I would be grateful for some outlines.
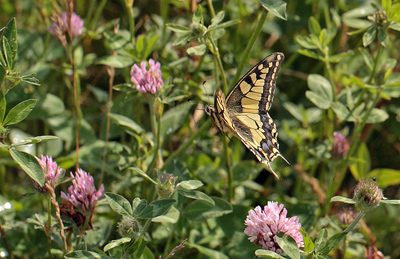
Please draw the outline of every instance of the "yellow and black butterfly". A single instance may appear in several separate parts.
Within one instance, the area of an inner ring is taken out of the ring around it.
[[[273,53],[261,61],[245,74],[233,88],[226,98],[220,89],[216,90],[215,97],[214,106],[208,105],[205,109],[206,113],[211,117],[218,128],[224,132],[230,132],[241,140],[248,149],[257,157],[259,161],[267,165],[274,175],[279,179],[278,175],[271,168],[270,164],[276,157],[280,156],[289,164],[290,164],[282,155],[279,150],[279,145],[277,141],[277,134],[276,126],[272,119],[268,114],[273,100],[277,75],[284,58],[283,53]]]

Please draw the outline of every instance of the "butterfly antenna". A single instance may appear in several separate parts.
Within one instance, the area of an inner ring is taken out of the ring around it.
[[[208,103],[211,104],[210,96],[208,92],[207,91],[207,90],[204,85],[205,85],[206,81],[203,81],[202,86],[204,90],[205,91],[208,98]]]

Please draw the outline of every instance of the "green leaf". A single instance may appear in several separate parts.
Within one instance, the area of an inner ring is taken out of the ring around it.
[[[9,69],[7,70],[12,70],[12,64],[13,64],[11,48],[9,43],[8,42],[7,38],[3,37],[2,40],[3,53],[5,58],[7,68]]]
[[[392,21],[398,24],[400,23],[400,5],[399,3],[395,3],[390,9],[389,14],[388,16],[390,21]],[[388,0],[386,1],[390,1],[390,2],[392,1]]]
[[[125,68],[133,65],[134,61],[134,59],[128,56],[114,55],[108,55],[110,56],[105,56],[100,58],[96,60],[95,64],[100,64],[116,68]]]
[[[135,209],[134,214],[135,216],[142,219],[148,219],[157,217],[166,213],[169,209],[176,201],[177,200],[171,199],[166,199],[164,200],[158,200],[154,201],[149,204],[142,210],[138,213],[137,213]]]
[[[23,145],[34,144],[50,140],[53,140],[60,139],[56,136],[45,136],[47,135],[43,136],[32,137],[20,140],[18,141],[20,142],[11,144],[11,147],[14,147]]]
[[[193,56],[201,56],[205,54],[207,48],[205,44],[202,44],[200,45],[188,48],[186,51],[188,55]]]
[[[308,235],[304,228],[300,228],[299,230],[301,233],[303,237],[304,247],[304,251],[306,256],[314,251],[314,244],[312,240]]]
[[[318,21],[312,16],[311,16],[308,23],[308,27],[310,32],[311,33],[317,36],[319,36],[321,31],[321,28]]]
[[[3,37],[6,38],[10,48],[10,52],[8,54],[10,58],[9,61],[12,63],[8,63],[8,67],[12,69],[14,67],[12,66],[17,54],[18,45],[17,40],[17,32],[16,19],[12,18],[7,24],[3,32]]]
[[[209,29],[210,27],[218,25],[224,18],[225,14],[225,12],[223,11],[221,11],[217,13],[218,14],[214,16],[211,20],[211,26],[210,24]]]
[[[77,250],[64,255],[65,258],[70,259],[112,259],[114,258],[104,255],[93,252],[85,251],[81,250]]]
[[[318,107],[322,109],[328,109],[331,107],[331,103],[325,99],[320,95],[315,92],[311,91],[306,91],[306,97]]]
[[[267,250],[259,249],[255,251],[255,255],[258,257],[268,258],[279,259],[284,259],[286,258],[274,252]]]
[[[376,181],[376,182],[381,189],[385,189],[386,187],[400,184],[400,170],[391,169],[387,168],[378,168],[380,169],[375,169],[371,171],[366,174],[365,179],[370,179],[374,177],[375,177]]]
[[[180,215],[180,211],[173,206],[172,206],[168,212],[166,214],[153,218],[152,221],[153,222],[169,223],[174,224],[178,222]]]
[[[310,74],[307,79],[307,82],[310,89],[311,90],[322,96],[323,96],[323,98],[329,101],[333,101],[332,87],[329,81],[324,77],[320,75],[316,74]]]
[[[189,181],[184,181],[180,182],[177,186],[178,187],[182,189],[182,188],[187,190],[191,190],[196,189],[204,185],[203,184],[201,181],[197,180],[187,180]]]
[[[147,39],[146,46],[143,52],[143,59],[148,59],[149,56],[153,51],[159,38],[159,35],[154,35],[149,39]]]
[[[356,120],[351,114],[350,116],[350,112],[345,105],[339,102],[333,102],[331,106],[333,110],[337,116],[340,120],[354,121]]]
[[[218,35],[213,34],[213,36],[214,40],[219,39],[224,33],[224,29],[226,28],[237,24],[241,22],[240,21],[239,19],[234,19],[236,20],[231,20],[214,26],[210,26],[208,29],[209,32],[215,33],[217,31],[222,31],[218,33]]]
[[[42,168],[39,163],[35,157],[27,153],[19,151],[14,149],[10,149],[9,151],[11,156],[20,166],[28,175],[29,177],[35,181],[41,186],[43,186],[45,181],[44,173]]]
[[[320,252],[326,245],[327,243],[328,233],[326,229],[322,229],[319,233],[315,241],[315,250],[316,252]]]
[[[376,124],[374,123],[379,123],[383,122],[389,118],[389,116],[387,112],[381,109],[375,108],[373,108],[368,118],[367,119],[367,123]],[[362,117],[364,115],[363,113]]]
[[[167,23],[166,26],[173,31],[179,33],[191,33],[191,29],[189,27],[176,24],[173,24]]]
[[[115,240],[110,241],[103,249],[104,252],[106,252],[112,249],[120,246],[126,243],[129,243],[131,240],[131,238],[123,237],[125,238],[122,238]]]
[[[112,120],[116,121],[117,124],[122,126],[126,128],[131,131],[139,134],[144,132],[144,131],[141,126],[134,121],[128,117],[123,115],[113,113],[109,113],[108,115]]]
[[[0,122],[3,122],[6,110],[6,100],[4,96],[0,95]],[[1,56],[1,52],[0,54]],[[1,83],[1,79],[0,81]]]
[[[200,191],[194,190],[190,190],[184,189],[179,186],[177,188],[178,193],[188,198],[205,201],[211,203],[212,205],[216,205],[215,204],[214,200],[204,193]]]
[[[283,237],[282,238],[277,235],[276,238],[276,240],[278,244],[281,248],[290,258],[295,259],[300,259],[300,251],[295,240],[290,236],[288,235],[283,235]]]
[[[259,1],[263,7],[269,11],[270,13],[279,18],[285,20],[287,19],[286,13],[286,9],[287,3],[281,0],[259,0]]]
[[[149,176],[143,171],[139,168],[135,167],[133,167],[129,168],[129,169],[137,173],[154,184],[157,185],[159,184]]]
[[[316,53],[312,51],[303,49],[299,49],[298,52],[299,54],[315,59],[320,60],[320,56]]]
[[[304,115],[302,109],[296,105],[292,103],[288,102],[284,102],[283,105],[284,107],[293,117],[302,122],[304,121]]]
[[[349,204],[355,204],[355,201],[352,199],[340,196],[335,196],[331,198],[330,202],[341,202]]]
[[[12,125],[17,123],[25,119],[29,114],[32,110],[36,103],[36,100],[32,99],[28,99],[18,104],[11,109],[4,120],[3,124],[4,126],[8,125]]]
[[[344,232],[333,235],[329,240],[324,248],[325,249],[320,250],[320,253],[324,255],[327,255],[331,250],[337,246],[340,242],[340,241],[348,234]]]
[[[201,5],[197,5],[197,8],[194,14],[193,15],[192,19],[192,23],[201,23],[203,22],[202,11],[202,7]]]
[[[136,214],[140,214],[147,205],[147,201],[145,199],[135,198],[132,204],[132,207],[134,211],[134,215]]]
[[[215,203],[215,207],[210,203],[200,200],[197,200],[188,205],[183,212],[183,216],[190,220],[201,221],[209,219],[209,218],[218,217],[232,212],[232,205],[228,202],[220,198],[212,197]]]
[[[380,203],[395,205],[400,205],[400,200],[381,200]]]
[[[371,160],[369,152],[365,142],[363,142],[358,149],[356,154],[355,155],[357,159],[357,161],[350,165],[350,170],[352,174],[357,181],[362,181],[360,180],[365,179],[366,175],[369,171],[370,170]]]
[[[127,199],[122,196],[118,194],[110,193],[106,193],[105,196],[109,205],[112,209],[112,210],[121,215],[128,217],[133,217],[133,211],[130,203]]]
[[[302,47],[308,49],[318,49],[318,48],[310,38],[310,37],[307,36],[295,35],[295,41]],[[310,53],[314,53],[310,55],[312,55],[315,53],[313,52]],[[305,55],[304,53],[303,55]]]
[[[378,31],[378,38],[379,42],[383,45],[382,46],[386,48],[388,44],[389,40],[389,38],[387,32],[381,28]]]
[[[366,32],[364,33],[363,38],[363,46],[366,47],[372,43],[376,37],[376,27],[374,26],[370,26]]]
[[[161,119],[161,129],[160,133],[163,135],[171,134],[181,127],[188,115],[193,104],[188,102],[175,106],[176,107],[170,109],[166,112],[164,114]]]
[[[178,46],[186,44],[192,36],[192,32],[187,33],[183,34],[176,39],[173,43],[173,46]]]
[[[392,4],[392,0],[382,0],[381,3],[383,10],[387,11],[386,12],[386,13],[390,13],[390,11]]]

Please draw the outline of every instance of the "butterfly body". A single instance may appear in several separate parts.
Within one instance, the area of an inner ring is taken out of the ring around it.
[[[215,97],[214,106],[208,105],[205,110],[208,115],[213,119],[215,125],[223,132],[229,132],[240,139],[249,150],[257,157],[259,161],[267,165],[276,177],[280,179],[272,169],[269,163],[278,156],[282,157],[289,165],[289,163],[282,155],[279,150],[279,145],[277,141],[277,134],[276,126],[268,112],[272,104],[277,76],[279,70],[284,57],[283,53],[273,53],[257,64],[248,72],[243,76],[231,91],[226,98],[220,89],[216,90]]]

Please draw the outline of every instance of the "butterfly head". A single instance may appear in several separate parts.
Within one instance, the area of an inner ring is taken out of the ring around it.
[[[215,112],[215,110],[213,106],[212,105],[208,105],[205,107],[205,111],[207,115],[212,117],[212,116]]]

